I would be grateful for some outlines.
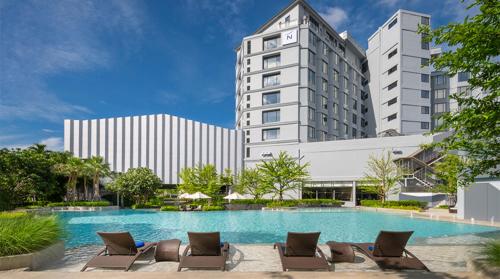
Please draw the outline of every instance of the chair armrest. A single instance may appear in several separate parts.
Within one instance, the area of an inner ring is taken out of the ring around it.
[[[187,256],[187,254],[190,249],[190,244],[188,244],[184,250],[182,255],[183,257]]]
[[[98,256],[102,255],[102,254],[107,252],[107,247],[103,247],[97,254],[96,256]]]
[[[221,247],[221,251],[222,255],[226,256],[229,252],[229,243],[227,242],[223,242],[223,246]]]
[[[316,248],[317,253],[324,259],[326,260],[326,258],[323,252],[319,247],[318,245]]]

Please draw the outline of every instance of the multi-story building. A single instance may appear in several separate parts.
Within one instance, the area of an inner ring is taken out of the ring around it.
[[[382,135],[387,133],[408,135],[413,134],[420,134],[430,131],[430,115],[431,111],[430,86],[430,70],[428,66],[430,56],[429,43],[423,40],[423,35],[418,33],[418,25],[430,25],[430,15],[403,10],[399,10],[393,15],[368,39],[367,56],[370,80],[369,85],[370,103],[374,113],[374,121],[369,121],[369,129],[378,135]]]
[[[281,11],[251,35],[243,38],[241,45],[236,50],[237,55],[236,70],[236,126],[245,132],[246,160],[261,160],[261,153],[251,151],[256,147],[345,139],[363,138],[367,136],[366,130],[367,120],[365,116],[368,110],[364,100],[368,97],[364,89],[366,82],[362,67],[366,60],[364,51],[347,32],[339,34],[314,11],[305,1],[297,0]]]

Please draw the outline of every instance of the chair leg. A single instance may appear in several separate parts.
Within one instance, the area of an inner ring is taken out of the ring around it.
[[[87,265],[85,265],[80,271],[80,272],[84,272],[87,268]]]

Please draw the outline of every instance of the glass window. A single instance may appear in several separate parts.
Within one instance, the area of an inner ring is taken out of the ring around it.
[[[315,91],[311,89],[308,89],[308,101],[311,103],[315,103]]]
[[[421,24],[424,25],[429,25],[430,21],[428,17],[421,17]]]
[[[348,87],[348,78],[346,77],[344,77],[344,91],[348,93],[349,92]]]
[[[308,126],[308,137],[311,138],[315,138],[315,131],[314,127]]]
[[[279,122],[280,120],[280,110],[274,110],[270,111],[266,111],[262,112],[262,123],[266,123]]]
[[[321,116],[322,124],[323,126],[327,126],[328,121],[327,116],[327,115],[322,113]]]
[[[356,114],[352,114],[352,122],[353,124],[357,124],[357,115]]]
[[[396,119],[397,117],[397,113],[395,113],[389,116],[388,117],[388,121],[391,121]]]
[[[388,86],[388,90],[390,90],[396,87],[397,85],[397,81],[396,81],[392,83]]]
[[[344,115],[344,121],[348,121],[348,110],[347,109],[343,109]]]
[[[397,18],[395,18],[390,24],[389,22],[388,29],[391,29],[396,23],[397,25]]]
[[[421,42],[421,48],[425,50],[429,50],[429,42],[425,41],[426,37],[426,35],[422,35]]]
[[[335,119],[333,122],[333,128],[334,130],[338,130],[339,125],[339,121]]]
[[[457,88],[457,93],[461,94],[466,93],[464,94],[470,95],[471,93],[471,91],[468,86],[461,86]]]
[[[328,70],[328,66],[327,62],[323,61],[322,62],[322,72],[325,74],[327,74]]]
[[[390,106],[396,103],[397,103],[397,97],[394,98],[388,101],[388,106]]]
[[[357,137],[357,129],[356,128],[352,128],[352,137],[355,138]]]
[[[279,47],[281,43],[281,39],[280,36],[275,36],[277,37],[265,38],[264,37],[263,44],[263,48],[264,50],[273,49]]]
[[[328,83],[326,79],[322,79],[322,88],[323,92],[328,92]]]
[[[344,105],[347,106],[348,106],[348,98],[349,98],[347,93],[344,93]]]
[[[309,49],[308,56],[308,63],[311,65],[315,65],[316,63],[315,64],[316,59],[315,57],[315,53],[310,50]]]
[[[325,141],[326,139],[326,137],[327,133],[323,131],[319,131],[318,134],[319,138],[317,139],[320,141]]]
[[[429,66],[429,59],[427,58],[421,58],[421,65],[422,67]]]
[[[428,99],[429,97],[429,90],[421,90],[421,98],[425,98]]]
[[[322,106],[324,109],[328,109],[328,99],[326,97],[322,96],[321,97],[322,102]]]
[[[444,103],[436,103],[434,106],[434,112],[437,113],[445,112],[446,110],[446,104]]]
[[[430,112],[430,110],[428,106],[421,106],[421,114],[429,114]]]
[[[437,99],[441,99],[446,97],[446,90],[444,89],[438,89],[440,90],[435,90],[434,93],[434,98]]]
[[[263,141],[270,140],[279,139],[280,133],[280,129],[278,128],[274,128],[270,129],[263,129],[262,132],[262,139]]]
[[[280,92],[272,92],[268,93],[264,93],[262,96],[262,104],[264,105],[275,104],[280,103]]]
[[[270,56],[268,57],[264,57],[263,59],[263,63],[264,69],[267,69],[276,67],[280,66],[280,56],[279,54],[277,55]]]
[[[337,115],[338,113],[338,104],[337,103],[333,103],[333,113]]]
[[[421,122],[421,129],[429,129],[429,122]]]
[[[427,74],[421,74],[421,82],[429,82],[429,75]]]
[[[388,54],[388,59],[389,59],[395,55],[397,54],[397,49],[395,49]]]
[[[458,75],[458,81],[461,82],[468,81],[470,77],[470,73],[468,72],[459,72]]]
[[[344,124],[344,134],[347,136],[349,132],[349,128],[347,124]]]
[[[354,111],[355,110],[357,110],[357,100],[353,98],[352,101]]]
[[[265,87],[276,86],[280,84],[280,73],[273,73],[275,74],[264,75],[263,78],[263,87]]]
[[[337,87],[333,87],[333,96],[335,100],[338,100],[338,96],[339,88]]]
[[[251,54],[251,41],[249,41],[251,40],[247,41],[247,54]]]
[[[318,46],[317,45],[317,36],[311,31],[309,31],[309,44],[313,46],[314,47]]]
[[[441,85],[445,84],[445,79],[444,75],[438,75],[434,77],[434,84],[437,85]]]
[[[396,71],[397,69],[397,65],[396,65],[392,67],[388,70],[388,75],[389,75]]]
[[[310,86],[314,86],[315,84],[315,72],[309,69],[308,74],[308,81]]]
[[[308,119],[312,121],[316,120],[315,119],[315,110],[312,108],[308,108]]]
[[[340,59],[338,54],[334,52],[334,58],[335,64],[337,64],[338,65],[340,60],[338,59]]]
[[[323,55],[327,56],[329,51],[329,49],[326,43],[323,43]]]
[[[334,71],[334,81],[337,82],[339,81],[339,72],[335,70]]]
[[[345,60],[343,64],[344,64],[344,72],[347,76],[349,72],[349,66]]]

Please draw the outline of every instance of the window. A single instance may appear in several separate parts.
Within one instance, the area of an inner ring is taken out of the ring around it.
[[[250,113],[248,113],[250,112],[246,113],[246,117],[247,119],[250,118]]]
[[[388,54],[388,59],[389,59],[395,55],[397,54],[397,49],[395,49]]]
[[[345,75],[348,75],[349,71],[349,66],[345,60],[344,63],[344,71]]]
[[[247,83],[250,83],[251,78],[249,77],[247,77]]]
[[[346,77],[344,77],[344,91],[348,93],[349,92],[348,87],[348,78]]]
[[[313,47],[317,47],[317,36],[311,31],[309,31],[309,44],[313,46]]]
[[[280,121],[280,110],[273,110],[271,111],[266,111],[262,112],[262,122],[263,124],[267,123],[278,122]]]
[[[280,84],[280,73],[272,73],[274,74],[264,75],[263,78],[263,87],[265,87],[276,86]]]
[[[457,88],[457,93],[460,94],[464,94],[471,95],[471,91],[468,86],[461,86]]]
[[[337,64],[338,65],[340,60],[339,59],[339,55],[336,53],[334,53],[334,58],[335,64]]]
[[[348,98],[349,98],[347,93],[344,93],[344,105],[347,106],[348,106]]]
[[[397,87],[397,81],[394,82],[390,84],[389,83],[388,90],[392,90],[393,88]]]
[[[328,83],[326,79],[322,79],[322,88],[323,92],[328,92]]]
[[[390,24],[389,22],[388,29],[391,29],[396,23],[397,25],[397,18],[395,18]]]
[[[310,86],[315,86],[315,72],[309,69],[308,74],[308,82]]]
[[[315,131],[314,127],[308,126],[308,137],[311,138],[315,138]]]
[[[280,92],[272,92],[268,93],[264,93],[262,96],[262,105],[264,105],[275,104],[280,103]]]
[[[421,122],[421,129],[427,129],[425,130],[429,129],[429,122]]]
[[[308,89],[308,99],[309,103],[315,103],[315,91],[311,89]]]
[[[328,55],[329,49],[326,43],[323,43],[323,55],[326,56]]]
[[[247,41],[247,54],[251,54],[251,41]]]
[[[250,121],[248,119],[246,122],[246,126],[250,126]]]
[[[263,57],[263,65],[264,69],[267,69],[276,67],[280,66],[280,54],[271,56],[265,57]]]
[[[247,103],[246,106],[246,108],[250,108],[250,103]]]
[[[428,17],[421,17],[421,24],[424,25],[429,25],[430,22],[428,21],[430,21]]]
[[[429,114],[430,112],[430,108],[427,106],[421,106],[421,114]]]
[[[353,89],[352,93],[355,97],[357,93],[357,86],[354,84],[353,83],[352,89]]]
[[[357,100],[353,98],[352,101],[354,111],[355,110],[357,110]]]
[[[247,65],[250,65],[251,63],[250,64],[251,60],[252,59],[247,59]]]
[[[357,129],[356,128],[352,128],[352,137],[355,138],[357,137]]]
[[[346,109],[343,110],[344,114],[344,121],[346,121],[347,123],[348,119],[348,110]]]
[[[337,82],[339,81],[339,72],[335,70],[334,71],[334,81]]]
[[[429,50],[429,43],[430,42],[426,41],[426,35],[423,34],[421,38],[421,48],[425,50]]]
[[[264,38],[263,43],[263,49],[265,50],[272,49],[276,48],[280,46],[281,40],[280,36],[276,36],[278,37]]]
[[[441,99],[446,97],[446,90],[444,89],[438,89],[440,90],[435,90],[434,93],[434,98],[437,99]]]
[[[459,72],[458,75],[458,81],[461,82],[468,81],[470,77],[470,73],[468,72]]]
[[[319,27],[319,25],[317,21],[312,17],[311,16],[309,20],[310,22],[310,26],[311,26],[313,30],[317,31]]]
[[[322,70],[323,74],[327,74],[328,70],[328,66],[327,62],[323,61],[322,62]]]
[[[438,75],[434,77],[434,84],[437,85],[444,85],[445,83],[445,79],[444,75]]]
[[[313,121],[315,120],[315,110],[312,108],[308,108],[308,120]]]
[[[421,90],[421,98],[423,98],[428,99],[429,97],[429,90]]]
[[[338,104],[337,103],[333,103],[333,113],[337,115],[338,115]]]
[[[322,107],[327,110],[328,108],[328,99],[326,97],[322,96],[321,97],[322,103]]]
[[[262,132],[262,139],[263,141],[270,140],[279,139],[280,133],[280,129],[278,128],[274,128],[270,129],[263,129]]]
[[[397,69],[397,65],[394,66],[388,70],[388,75],[389,75],[396,71]]]
[[[421,67],[429,66],[429,59],[427,58],[421,58]]]
[[[247,71],[248,73],[251,72],[250,67],[247,67]]]
[[[391,121],[396,119],[397,117],[397,113],[395,113],[389,116],[388,117],[388,121]]]
[[[334,130],[338,130],[339,126],[339,121],[338,120],[334,120],[333,123],[333,128]]]
[[[247,91],[248,91],[252,88],[250,86],[247,86]]]
[[[250,156],[250,149],[248,146],[246,149],[246,157],[249,158]]]
[[[436,103],[434,106],[434,112],[437,113],[445,112],[446,110],[446,104],[444,103]]]
[[[338,96],[339,88],[337,87],[333,87],[333,96],[335,100],[338,100]]]
[[[309,65],[313,65],[317,64],[315,62],[316,59],[315,58],[315,53],[310,50],[309,49],[308,56],[308,61]]]
[[[349,128],[347,124],[344,124],[344,134],[347,136],[349,132]]]
[[[390,106],[396,103],[397,103],[397,97],[394,98],[388,101],[388,106]]]
[[[427,74],[421,74],[421,82],[429,82],[429,75]]]
[[[322,113],[321,115],[322,125],[326,127],[328,122],[327,115]]]
[[[319,131],[318,136],[318,140],[321,141],[325,141],[326,139],[326,135],[328,134],[324,131]]]
[[[357,115],[356,114],[352,114],[352,122],[353,124],[357,124]]]

